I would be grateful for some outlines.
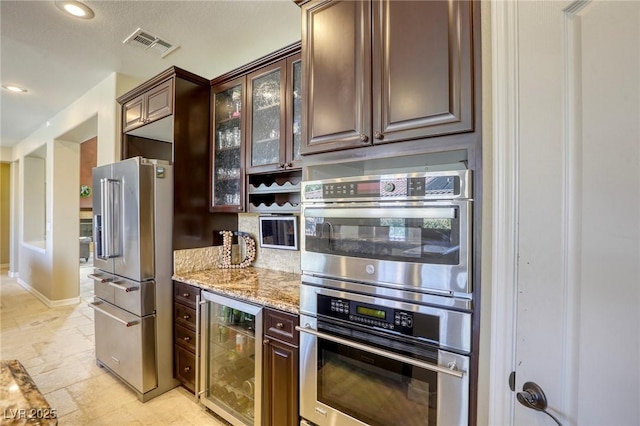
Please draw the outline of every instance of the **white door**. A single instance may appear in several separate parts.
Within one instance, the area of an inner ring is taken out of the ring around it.
[[[502,34],[494,34],[494,71],[506,78],[493,80],[493,84],[508,86],[494,90],[496,143],[494,154],[496,208],[494,212],[502,222],[494,222],[495,259],[493,336],[508,348],[503,350],[495,340],[492,347],[511,367],[491,365],[501,382],[511,368],[515,370],[515,391],[522,391],[525,382],[536,382],[547,396],[548,410],[562,425],[640,425],[640,1],[588,1],[525,1],[492,3],[495,28]],[[493,406],[494,424],[555,425],[554,420],[543,412],[526,408],[511,396],[501,413]],[[495,397],[509,399],[501,390],[505,383],[491,382]]]

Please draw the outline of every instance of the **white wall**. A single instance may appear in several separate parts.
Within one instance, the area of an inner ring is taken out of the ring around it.
[[[10,164],[0,162],[0,264],[3,268],[9,265],[10,239],[10,197],[12,180],[11,182],[11,168]]]
[[[79,209],[80,143],[55,140],[52,155],[53,182],[57,182],[52,189],[52,211],[50,236],[51,244],[47,247],[51,248],[52,266],[52,300],[66,300],[79,296],[79,275],[78,271],[79,253]],[[68,189],[76,187],[76,191]]]
[[[45,226],[46,218],[45,212],[46,207],[45,203],[47,194],[46,189],[47,176],[46,159],[28,156],[24,158],[23,164],[24,172],[23,186],[25,189],[23,197],[24,224],[23,235],[23,242],[29,243],[44,248],[44,242],[46,238]]]
[[[120,154],[120,107],[115,98],[138,85],[140,81],[114,73],[86,93],[73,103],[50,119],[12,149],[10,156],[19,179],[19,184],[12,198],[17,207],[12,218],[13,229],[24,230],[32,219],[24,189],[24,181],[29,179],[24,163],[27,155],[45,145],[47,153],[46,221],[51,224],[43,250],[21,244],[24,238],[21,232],[16,231],[12,247],[18,246],[17,259],[11,261],[12,273],[18,272],[19,282],[46,303],[52,306],[77,302],[79,293],[78,275],[79,159],[79,141],[59,140],[61,136],[97,116],[95,134],[98,140],[97,165],[118,161]],[[9,154],[4,148],[0,153],[3,159]],[[12,251],[12,258],[17,254]]]
[[[13,158],[12,155],[12,148],[10,147],[0,147],[0,162],[11,162]]]

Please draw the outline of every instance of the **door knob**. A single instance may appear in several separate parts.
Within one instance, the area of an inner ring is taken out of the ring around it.
[[[523,391],[517,393],[516,395],[518,402],[519,402],[526,407],[539,411],[544,411],[547,406],[547,400],[545,395],[543,391],[536,383],[532,382],[526,382],[523,386]]]
[[[519,403],[528,408],[543,412],[553,419],[558,426],[562,426],[558,419],[546,410],[547,406],[547,399],[541,387],[533,382],[525,382],[523,385],[523,391],[517,392],[516,397]]]

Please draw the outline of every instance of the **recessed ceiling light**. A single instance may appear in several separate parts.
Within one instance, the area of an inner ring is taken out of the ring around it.
[[[2,85],[3,88],[9,91],[19,93],[23,93],[27,92],[27,89],[18,86],[12,85]]]
[[[94,17],[94,13],[92,9],[82,2],[75,0],[55,0],[55,4],[58,9],[75,17],[83,19],[90,19]]]

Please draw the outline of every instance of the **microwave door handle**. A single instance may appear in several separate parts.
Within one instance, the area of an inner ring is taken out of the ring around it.
[[[359,350],[408,364],[421,368],[439,373],[450,375],[459,378],[463,378],[466,372],[451,369],[437,365],[433,365],[411,358],[391,352],[368,346],[352,341],[324,333],[318,331],[312,328],[308,323],[304,327],[296,326],[295,329],[301,332],[310,334],[316,337],[330,341]]]
[[[325,225],[327,225],[328,229],[328,239],[327,243],[328,247],[329,250],[333,251],[333,227],[331,223],[327,221],[323,222],[321,230],[322,234],[322,238],[324,238],[325,232]]]

